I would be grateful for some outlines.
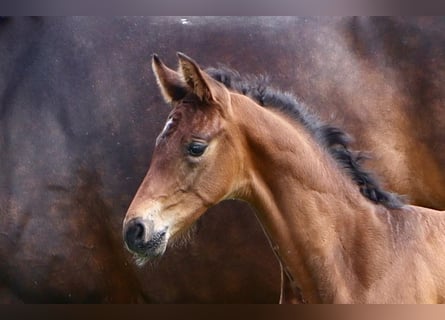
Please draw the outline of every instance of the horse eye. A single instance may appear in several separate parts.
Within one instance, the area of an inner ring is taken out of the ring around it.
[[[207,146],[206,144],[195,142],[193,142],[188,145],[187,151],[190,156],[197,157],[201,156],[204,152],[206,150]]]

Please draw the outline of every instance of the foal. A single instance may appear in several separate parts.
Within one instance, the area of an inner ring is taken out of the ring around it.
[[[164,97],[174,107],[164,128],[158,137],[150,168],[129,208],[124,221],[123,234],[128,249],[134,253],[140,264],[164,254],[169,241],[176,239],[210,207],[225,199],[241,199],[251,204],[286,274],[300,288],[305,301],[312,303],[430,303],[443,302],[445,294],[445,213],[401,204],[396,197],[381,190],[367,173],[362,171],[356,162],[357,158],[347,148],[344,134],[337,129],[318,123],[316,119],[302,109],[289,112],[268,106],[262,107],[254,99],[234,90],[230,82],[213,73],[217,81],[204,71],[191,59],[179,53],[180,72],[169,69],[154,55],[153,69]]]

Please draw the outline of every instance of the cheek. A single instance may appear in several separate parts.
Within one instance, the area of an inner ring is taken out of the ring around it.
[[[215,198],[219,199],[225,196],[230,190],[228,190],[232,184],[232,182],[234,179],[234,171],[233,164],[230,160],[230,158],[227,153],[219,155],[218,160],[212,161],[207,161],[207,165],[203,168],[202,173],[199,178],[199,182],[203,189],[210,195]]]

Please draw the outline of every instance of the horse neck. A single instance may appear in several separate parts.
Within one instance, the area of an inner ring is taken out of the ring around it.
[[[290,120],[283,120],[283,116],[258,106],[248,105],[238,114],[242,132],[248,152],[246,159],[250,183],[240,198],[250,202],[256,209],[258,217],[278,257],[301,288],[306,299],[311,302],[332,301],[333,297],[347,301],[353,293],[355,283],[361,283],[367,279],[359,279],[359,270],[366,269],[367,262],[356,250],[368,246],[365,234],[381,238],[386,235],[384,224],[376,215],[376,210],[387,211],[384,209],[373,205],[360,194],[357,187],[337,166],[334,160],[318,145],[304,127],[293,124]],[[367,251],[367,256],[372,260],[372,255]]]

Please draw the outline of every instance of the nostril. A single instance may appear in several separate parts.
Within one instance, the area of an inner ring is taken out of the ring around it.
[[[144,225],[141,223],[136,223],[133,227],[134,231],[133,229],[132,231],[136,240],[145,238],[144,237],[145,231]]]
[[[146,232],[144,223],[141,220],[137,219],[129,222],[126,228],[124,235],[124,240],[126,243],[129,249],[135,251],[143,245],[145,237],[145,232]]]

